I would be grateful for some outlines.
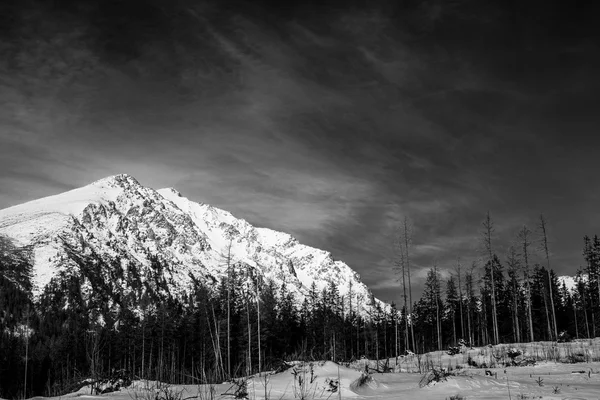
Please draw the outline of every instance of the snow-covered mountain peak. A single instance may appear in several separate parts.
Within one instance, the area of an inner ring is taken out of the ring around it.
[[[183,197],[179,191],[173,188],[163,188],[165,189],[161,189],[157,190],[157,192],[166,197],[167,196],[171,197],[169,196]]]
[[[126,174],[118,174],[112,176],[106,177],[96,181],[91,184],[92,186],[103,187],[128,189],[142,186],[135,178],[130,175]]]
[[[352,304],[368,304],[371,294],[355,272],[343,262],[334,260],[330,252],[303,245],[291,235],[266,228],[258,228],[226,211],[207,204],[194,202],[172,188],[156,190],[143,186],[131,175],[121,174],[102,179],[80,188],[6,209],[0,211],[0,235],[9,236],[20,245],[32,245],[34,249],[34,285],[38,294],[61,271],[72,271],[78,267],[74,261],[73,251],[88,255],[92,254],[112,266],[119,265],[124,269],[123,275],[127,277],[128,264],[145,273],[135,278],[139,280],[150,279],[154,282],[158,272],[167,286],[169,295],[177,296],[189,289],[192,281],[200,280],[212,285],[225,275],[227,265],[246,271],[252,269],[265,279],[273,280],[277,285],[285,284],[301,302],[313,284],[319,292],[334,282],[340,294],[353,299]],[[160,272],[152,271],[154,260],[160,260],[164,265]],[[108,273],[100,279],[112,279]],[[132,283],[120,282],[125,287]]]
[[[577,283],[574,277],[570,276],[559,276],[558,279],[559,285],[563,285],[564,284],[567,289],[567,290],[572,291],[576,290],[577,287]]]

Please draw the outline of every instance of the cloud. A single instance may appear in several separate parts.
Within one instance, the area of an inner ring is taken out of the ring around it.
[[[89,183],[104,176],[126,171],[151,188],[175,187],[189,198],[219,206],[257,225],[287,231],[308,244],[329,250],[359,272],[376,293],[398,300],[393,274],[394,246],[404,215],[414,223],[413,251],[416,287],[434,260],[447,271],[460,255],[467,264],[478,257],[479,226],[488,209],[496,222],[497,250],[502,254],[522,222],[534,227],[536,216],[543,211],[551,220],[552,250],[558,271],[567,272],[580,261],[581,234],[593,234],[599,221],[594,210],[600,193],[594,184],[597,121],[593,101],[599,83],[592,66],[596,52],[577,50],[573,64],[553,56],[553,50],[579,48],[569,41],[525,51],[507,45],[506,16],[498,6],[483,7],[474,19],[470,8],[449,7],[434,15],[428,7],[416,11],[387,5],[364,9],[336,8],[318,13],[299,6],[293,15],[239,6],[232,11],[206,1],[203,5],[145,3],[131,2],[125,4],[82,2],[79,6],[19,8],[15,24],[0,42],[0,87],[0,185],[11,189],[0,193],[0,208]]]

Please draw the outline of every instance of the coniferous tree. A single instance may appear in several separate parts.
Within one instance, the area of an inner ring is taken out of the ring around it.
[[[0,382],[7,382],[7,387],[3,388],[0,384],[0,396],[15,397],[18,393],[22,395],[28,394],[29,344],[30,333],[31,299],[32,284],[31,279],[32,269],[30,248],[17,247],[9,238],[0,235]],[[22,382],[21,389],[16,382]]]
[[[593,240],[586,235],[584,238],[584,258],[586,262],[586,266],[585,270],[587,277],[584,287],[586,292],[587,304],[590,310],[589,312],[591,319],[592,330],[594,337],[597,327],[597,323],[600,322],[600,315],[598,310],[600,303],[600,241],[597,236],[594,236]]]
[[[416,311],[416,316],[419,322],[419,331],[424,339],[423,346],[427,346],[428,343],[436,343],[434,348],[438,350],[442,349],[441,314],[442,305],[440,279],[439,272],[435,264],[429,269],[425,283],[422,297],[417,303],[415,307]]]

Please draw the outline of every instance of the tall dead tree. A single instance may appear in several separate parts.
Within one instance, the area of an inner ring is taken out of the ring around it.
[[[440,281],[440,277],[437,265],[437,262],[434,261],[433,270],[433,288],[434,296],[436,311],[436,328],[438,344],[438,350],[442,350],[442,343],[441,320],[441,309],[440,300],[441,292]]]
[[[463,315],[463,297],[461,279],[461,265],[460,258],[457,258],[456,272],[458,279],[459,302],[459,309],[461,325],[461,338],[463,338],[464,340],[465,334],[465,329]]]
[[[496,292],[495,281],[494,274],[495,276],[495,269],[493,255],[492,238],[492,234],[494,231],[493,223],[489,211],[488,211],[485,219],[482,224],[484,225],[483,238],[486,254],[489,258],[491,273],[491,295],[492,311],[493,341],[494,345],[499,343],[499,335],[497,317]]]
[[[395,272],[401,275],[403,294],[403,298],[405,330],[404,335],[405,349],[409,349],[409,336],[408,311],[407,297],[406,276],[406,266],[404,246],[403,234],[400,234],[397,246],[398,258],[395,259]]]
[[[472,315],[471,313],[474,294],[473,279],[473,272],[477,267],[475,260],[471,267],[469,272],[465,272],[465,288],[467,300],[467,324],[469,340],[469,345],[470,347],[474,345],[473,325],[472,320]]]
[[[414,321],[412,317],[412,303],[413,305],[412,296],[411,274],[410,267],[410,254],[409,250],[412,243],[412,230],[409,224],[408,217],[405,216],[403,222],[403,233],[405,256],[406,270],[408,283],[409,303],[408,314],[411,318],[410,322],[410,326],[412,341],[412,351],[416,351],[416,344],[414,332]]]
[[[25,339],[25,364],[24,379],[23,394],[23,398],[27,398],[27,374],[28,370],[29,350],[29,346],[30,330],[29,323],[30,311],[30,307],[28,303],[26,312]]]
[[[250,305],[252,294],[250,289],[250,285],[252,281],[252,277],[250,271],[250,266],[246,265],[246,291],[245,296],[247,319],[247,325],[248,345],[248,349],[247,376],[250,376],[252,373],[252,354],[251,335],[252,329],[251,331],[250,309]]]
[[[226,249],[224,254],[221,254],[221,259],[223,264],[226,269],[226,281],[227,303],[227,327],[226,331],[227,355],[227,371],[228,377],[231,377],[231,269],[233,265],[232,248],[232,239],[230,238]]]
[[[518,306],[518,299],[519,287],[517,279],[517,272],[519,268],[519,261],[516,250],[514,246],[510,246],[508,252],[507,258],[507,262],[510,280],[511,290],[512,315],[513,321],[513,327],[514,339],[518,344],[521,340],[520,335],[519,319]]]
[[[546,220],[542,214],[540,214],[540,221],[539,225],[541,245],[541,249],[545,255],[547,267],[547,271],[549,294],[551,307],[553,330],[554,336],[554,340],[558,339],[556,319],[556,315],[554,302],[550,268],[549,253],[548,241],[547,234],[547,224]]]
[[[256,280],[255,282],[256,286],[256,296],[257,318],[257,337],[258,359],[258,369],[259,375],[260,377],[262,372],[261,333],[261,326],[260,322],[261,320],[260,297],[261,273],[264,269],[259,262],[258,257],[254,257],[253,260],[255,264]]]
[[[534,336],[532,312],[532,306],[531,285],[529,273],[529,248],[531,245],[531,232],[527,226],[523,225],[521,229],[518,233],[518,239],[520,243],[521,252],[524,282],[525,282],[527,309],[528,326],[529,330],[530,342],[534,342]]]

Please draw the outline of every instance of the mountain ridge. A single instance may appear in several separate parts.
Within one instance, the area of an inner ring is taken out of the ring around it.
[[[19,244],[32,246],[34,258],[34,293],[39,294],[53,278],[62,271],[76,267],[72,253],[88,254],[92,253],[110,263],[117,259],[124,260],[146,269],[151,267],[151,260],[157,258],[169,266],[164,272],[174,293],[181,293],[198,277],[209,283],[214,283],[225,274],[226,264],[232,264],[241,270],[254,269],[262,278],[273,280],[279,287],[284,283],[301,303],[313,284],[318,291],[337,283],[339,293],[352,305],[363,304],[361,313],[367,314],[370,310],[366,303],[373,301],[385,308],[390,307],[373,296],[358,274],[342,261],[335,260],[330,252],[304,245],[290,234],[252,225],[246,221],[211,205],[190,200],[173,188],[155,190],[141,185],[135,178],[126,173],[100,179],[86,186],[0,210],[0,233],[9,237]]]

